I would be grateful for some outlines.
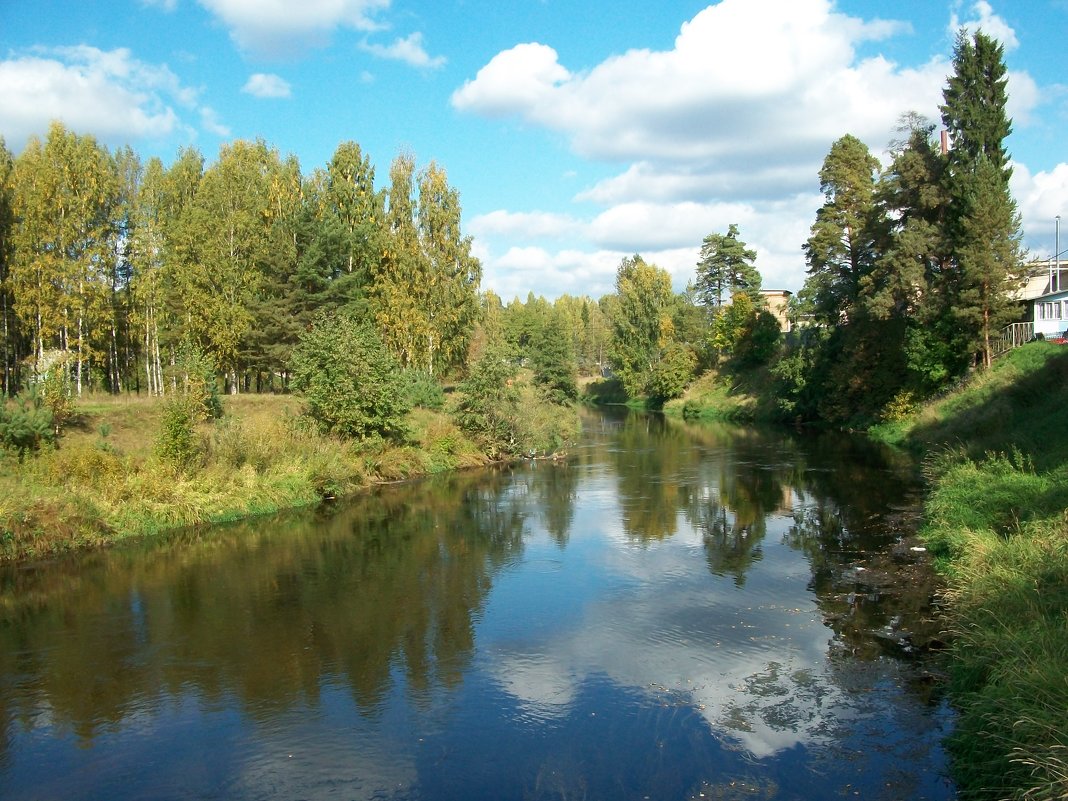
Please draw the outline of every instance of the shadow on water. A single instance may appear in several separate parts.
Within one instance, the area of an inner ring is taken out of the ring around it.
[[[0,572],[0,797],[224,798],[814,798],[861,793],[866,798],[952,798],[938,742],[949,722],[928,650],[938,644],[932,578],[911,546],[917,499],[909,465],[857,439],[683,424],[652,415],[589,414],[584,443],[565,464],[528,463],[391,487],[339,504]]]

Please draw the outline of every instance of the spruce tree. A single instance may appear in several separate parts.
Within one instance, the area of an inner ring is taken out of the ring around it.
[[[1011,321],[1015,306],[1009,294],[1020,274],[1020,220],[1008,186],[1011,170],[1004,140],[1011,131],[1011,122],[1006,113],[1007,79],[1002,46],[979,31],[971,38],[961,31],[954,51],[954,70],[945,89],[941,116],[952,140],[945,178],[950,202],[946,232],[952,255],[952,268],[945,276],[945,291],[955,324],[956,346],[975,355],[986,366],[992,359],[991,344],[1000,327]]]
[[[1004,50],[1000,44],[980,31],[971,39],[963,29],[958,35],[954,52],[954,70],[943,93],[942,120],[953,144],[949,159],[951,172],[972,172],[980,156],[984,156],[1000,171],[1006,183],[1010,177],[1009,156],[1003,142],[1011,132],[1011,121],[1006,114],[1008,74],[1003,60]]]

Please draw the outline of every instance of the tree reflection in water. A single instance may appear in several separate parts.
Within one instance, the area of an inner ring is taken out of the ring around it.
[[[928,749],[917,764],[938,763],[928,739],[914,736],[931,700],[926,685],[913,689],[917,705],[884,680],[883,708],[872,702],[886,655],[904,651],[899,622],[931,618],[929,575],[893,549],[912,524],[912,475],[884,452],[846,438],[683,424],[651,415],[590,413],[584,442],[566,463],[532,463],[386,488],[344,504],[195,532],[65,560],[0,570],[0,796],[101,795],[130,786],[144,797],[323,797],[544,798],[604,796],[818,798],[840,792],[853,771],[883,792],[876,740],[890,738],[887,760],[899,758],[913,741]],[[894,786],[920,798],[938,783],[911,773]],[[305,746],[300,766],[287,762],[296,742]]]

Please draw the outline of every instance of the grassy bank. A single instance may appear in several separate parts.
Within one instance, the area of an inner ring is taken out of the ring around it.
[[[189,468],[178,470],[159,460],[152,448],[161,423],[162,403],[153,400],[125,397],[96,399],[78,405],[76,416],[56,446],[22,458],[0,451],[0,561],[40,557],[80,548],[98,546],[175,527],[229,520],[318,502],[324,498],[345,496],[371,485],[488,463],[489,457],[443,413],[418,408],[408,416],[409,435],[404,445],[381,440],[360,442],[319,435],[301,421],[298,400],[290,396],[246,395],[224,399],[224,417],[198,427],[198,456]]]
[[[875,428],[874,435],[925,454],[925,469],[932,483],[923,534],[948,582],[947,603],[954,632],[951,695],[961,715],[950,744],[961,799],[1068,799],[1068,423],[1068,348],[1036,342],[1001,358],[993,369],[908,420]]]
[[[775,421],[781,417],[775,397],[773,379],[765,368],[757,368],[738,375],[712,370],[703,374],[689,385],[682,396],[660,404],[647,398],[629,398],[618,379],[598,379],[585,381],[582,386],[582,396],[584,401],[593,405],[623,405],[633,409],[662,411],[667,416],[711,422],[733,422],[738,423]]]

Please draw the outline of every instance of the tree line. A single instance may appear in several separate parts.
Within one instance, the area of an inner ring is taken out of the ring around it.
[[[738,374],[764,365],[768,375],[763,391],[774,396],[782,417],[860,426],[908,412],[919,401],[954,383],[972,368],[990,366],[1000,329],[1022,316],[1013,294],[1024,278],[1019,215],[1009,189],[1010,159],[1004,144],[1012,126],[1006,112],[1007,78],[1002,46],[985,34],[960,32],[955,45],[952,71],[943,92],[940,118],[950,144],[944,150],[934,124],[911,112],[901,115],[898,140],[890,144],[891,163],[883,169],[866,144],[848,133],[833,143],[818,174],[824,199],[803,249],[807,267],[806,283],[790,304],[791,333],[780,342],[778,328],[762,306],[755,252],[747,247],[735,225],[704,240],[694,282],[679,296],[671,295],[669,274],[636,258],[624,260],[617,273],[616,294],[601,302],[612,324],[611,361],[628,394],[664,398],[676,396],[696,373],[713,366]]]
[[[764,305],[756,256],[735,225],[704,238],[693,282],[675,293],[669,273],[636,255],[621,260],[613,292],[601,298],[516,299],[506,304],[491,291],[479,292],[480,266],[462,232],[459,196],[434,162],[418,171],[411,155],[401,154],[391,164],[388,187],[376,189],[374,168],[355,142],[340,144],[327,166],[302,175],[299,164],[261,142],[233,142],[208,167],[197,150],[183,149],[169,168],[154,158],[143,164],[128,147],[113,152],[54,123],[44,142],[32,140],[17,159],[0,146],[0,264],[4,391],[12,393],[32,374],[63,360],[74,389],[164,391],[168,366],[187,342],[211,356],[231,391],[289,388],[296,349],[320,312],[345,309],[371,326],[398,367],[438,378],[449,373],[462,379],[487,351],[533,370],[537,383],[557,401],[577,398],[576,376],[612,373],[628,396],[658,403],[680,395],[697,374],[765,369],[782,417],[847,423],[881,420],[952,383],[974,365],[989,365],[996,333],[1018,313],[1010,293],[1021,277],[1020,219],[1009,190],[1007,82],[1002,46],[982,33],[959,35],[940,113],[952,146],[943,152],[933,124],[911,112],[904,115],[885,170],[862,141],[847,134],[833,144],[818,175],[824,198],[803,249],[808,269],[806,284],[790,304],[794,330],[785,339]]]
[[[163,394],[168,371],[184,343],[212,356],[231,392],[287,384],[292,351],[317,312],[355,306],[375,321],[387,345],[404,367],[439,376],[464,360],[478,314],[481,267],[461,229],[461,203],[443,168],[432,162],[418,171],[413,156],[401,153],[391,164],[388,187],[375,188],[375,168],[356,142],[340,143],[327,166],[303,174],[295,156],[284,156],[262,141],[237,141],[223,146],[212,165],[194,148],[182,149],[168,168],[156,157],[143,162],[128,146],[110,152],[91,136],[73,132],[54,122],[43,140],[33,137],[15,158],[0,139],[0,298],[3,391],[9,395],[61,363],[76,395],[85,390]]]

